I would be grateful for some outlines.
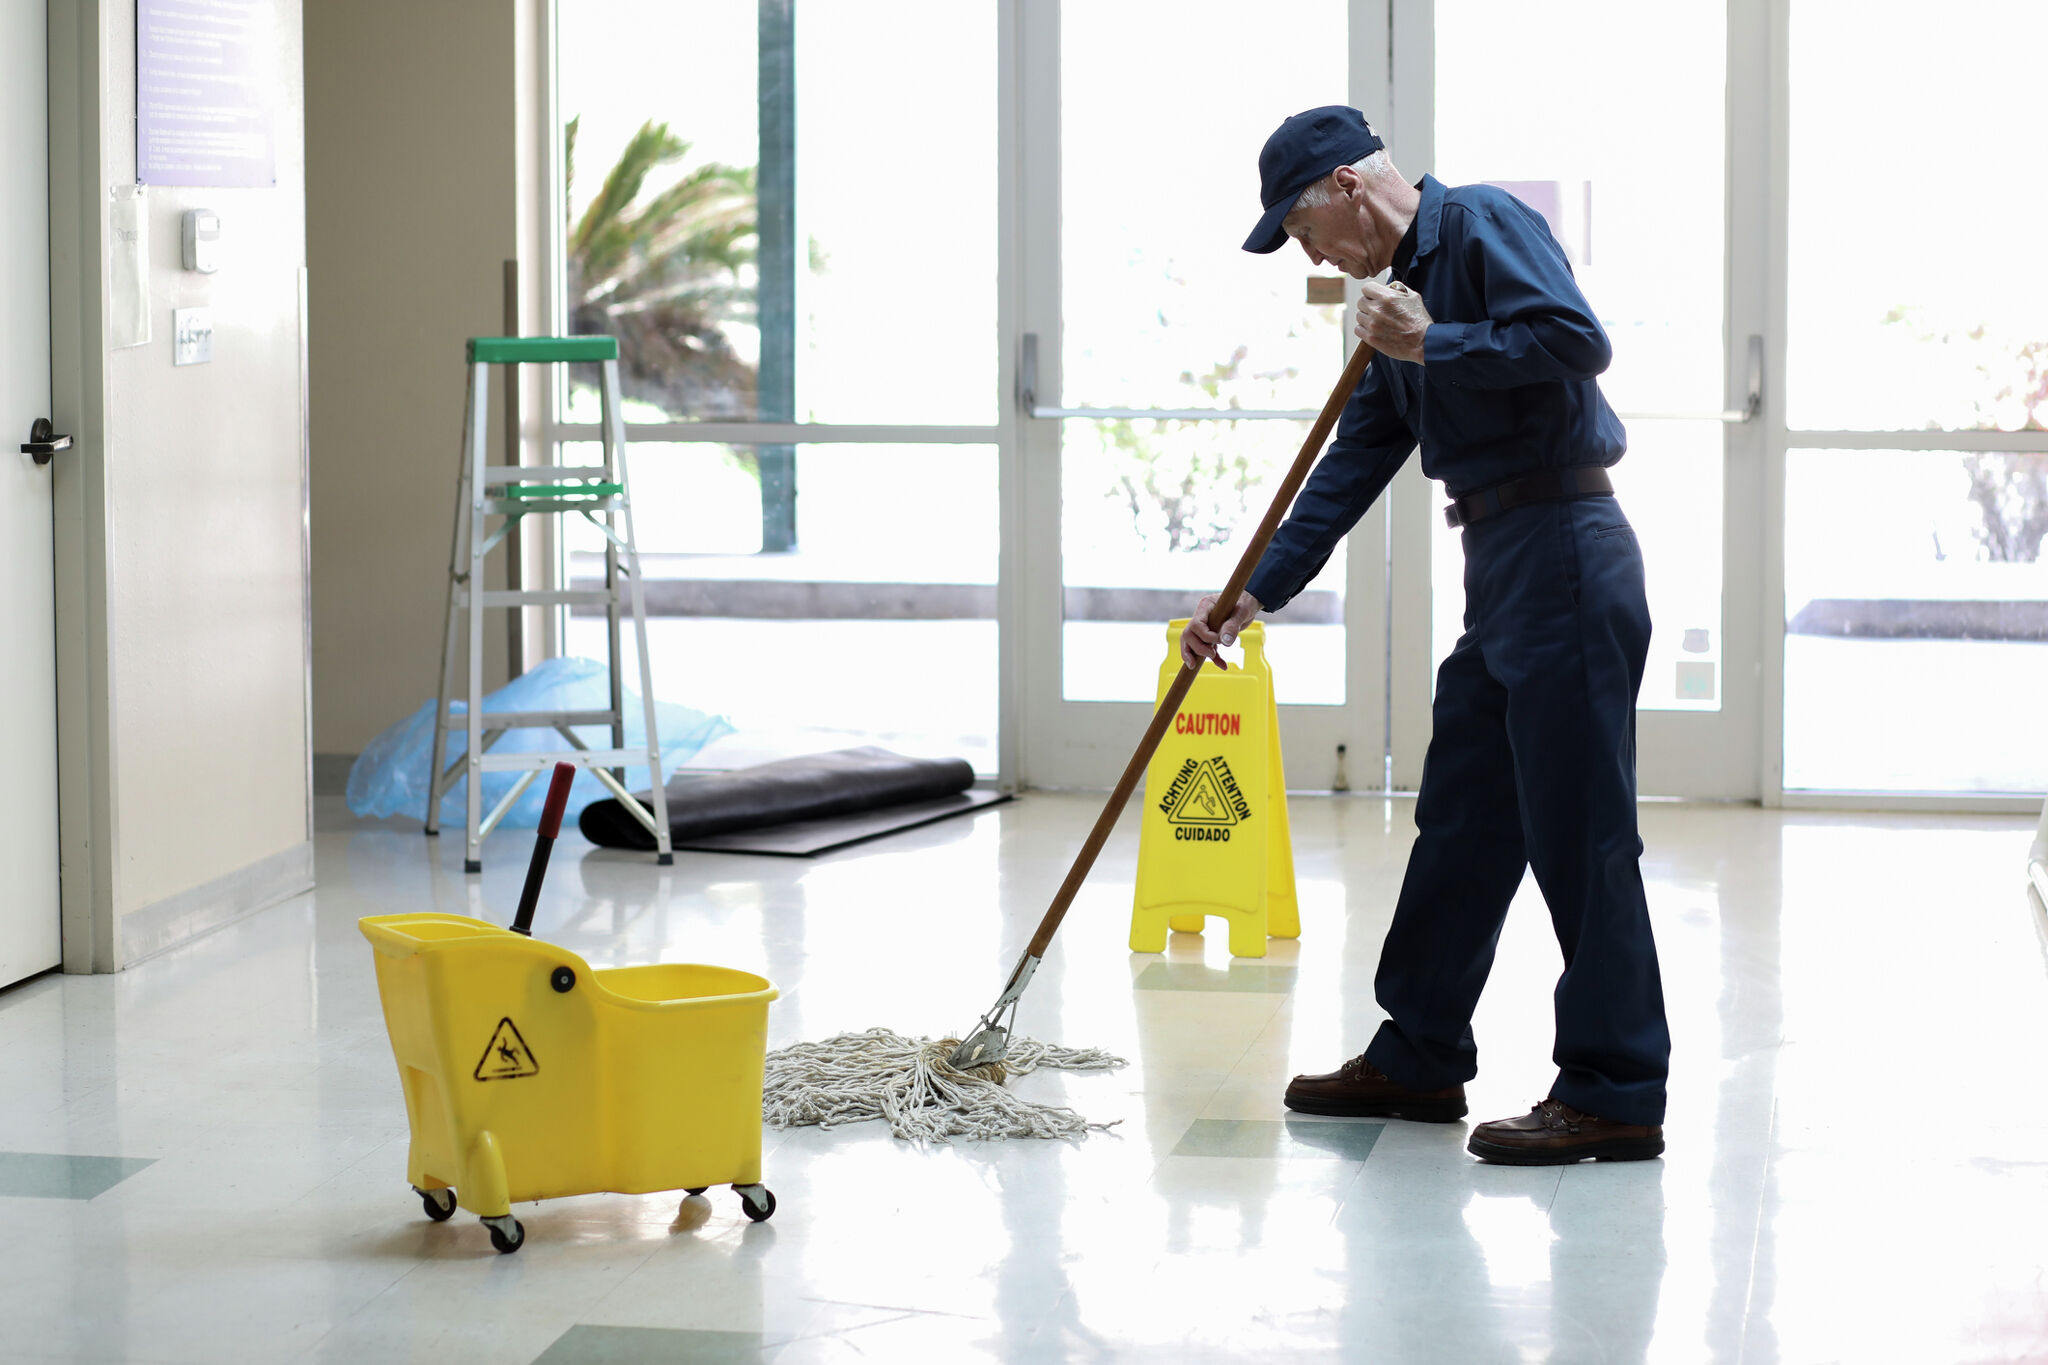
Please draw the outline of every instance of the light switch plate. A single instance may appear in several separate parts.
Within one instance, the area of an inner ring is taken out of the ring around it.
[[[210,308],[174,309],[174,366],[210,363],[212,356],[212,325]]]

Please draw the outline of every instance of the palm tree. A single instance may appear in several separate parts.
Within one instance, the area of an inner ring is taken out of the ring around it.
[[[754,286],[741,275],[755,260],[756,222],[755,169],[707,162],[688,171],[677,182],[641,203],[641,191],[650,172],[683,162],[692,146],[650,119],[630,139],[580,220],[568,225],[566,282],[570,332],[611,334],[619,339],[624,396],[649,402],[678,417],[752,416],[756,408],[756,368],[735,352],[723,326],[754,320]],[[565,177],[573,184],[575,140],[580,119],[571,119],[566,130]]]

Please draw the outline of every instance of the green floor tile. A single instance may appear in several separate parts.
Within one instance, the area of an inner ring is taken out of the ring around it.
[[[766,1344],[762,1333],[752,1332],[589,1325],[574,1325],[535,1360],[534,1365],[670,1365],[685,1361],[692,1365],[760,1365],[786,1342]]]
[[[1177,1156],[1228,1157],[1297,1160],[1340,1160],[1362,1162],[1368,1157],[1385,1125],[1380,1121],[1260,1120],[1197,1119],[1170,1154]]]
[[[154,1163],[154,1158],[140,1159],[56,1154],[0,1152],[0,1196],[89,1200]]]

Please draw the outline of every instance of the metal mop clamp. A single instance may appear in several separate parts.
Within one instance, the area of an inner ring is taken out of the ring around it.
[[[948,1064],[956,1068],[965,1068],[998,1063],[1005,1056],[1018,1002],[1042,960],[1028,951],[1019,961],[1001,995],[973,1030],[948,1058]]]
[[[1161,701],[1143,737],[1025,951],[994,1005],[947,1060],[956,1068],[985,1067],[1001,1061],[1006,1054],[1017,1005],[1065,915],[1198,674],[1200,663],[1184,666]],[[1349,398],[1362,381],[1374,350],[1360,343],[1352,355],[1276,493],[1262,521],[1207,618],[1212,630],[1228,620],[1278,527],[1306,479]]]

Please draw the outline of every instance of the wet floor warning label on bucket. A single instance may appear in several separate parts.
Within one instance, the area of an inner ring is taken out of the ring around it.
[[[500,1020],[487,1047],[474,1072],[474,1078],[479,1081],[521,1078],[538,1074],[539,1068],[533,1054],[511,1019],[507,1017]]]
[[[1241,633],[1244,661],[1228,671],[1204,667],[1147,768],[1130,946],[1138,952],[1162,952],[1169,927],[1198,933],[1211,916],[1227,920],[1233,956],[1263,956],[1268,936],[1296,937],[1299,930],[1271,674],[1264,656],[1264,627],[1254,622]],[[1185,621],[1169,626],[1167,655],[1159,673],[1160,697],[1179,674],[1178,638]]]

